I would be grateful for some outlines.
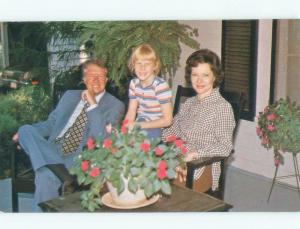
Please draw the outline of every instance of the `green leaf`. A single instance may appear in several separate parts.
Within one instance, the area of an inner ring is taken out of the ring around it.
[[[169,179],[174,179],[176,175],[176,174],[175,170],[171,169],[168,169],[167,171],[167,175]]]
[[[81,173],[82,174],[78,174],[77,179],[77,180],[79,184],[83,184],[85,181],[86,177]]]
[[[150,182],[148,182],[145,187],[144,190],[146,197],[148,197],[148,198],[152,196],[154,193],[154,187],[152,183]]]
[[[161,182],[156,179],[155,179],[153,183],[154,191],[155,193],[159,191],[161,188]]]
[[[153,168],[156,167],[153,161],[149,160],[146,160],[145,162],[145,166],[149,168]]]
[[[168,180],[162,180],[161,183],[161,189],[164,194],[171,195],[171,188],[170,184]]]
[[[130,170],[131,175],[133,176],[137,176],[141,174],[141,168],[136,167],[132,167]]]
[[[125,188],[125,185],[123,179],[119,179],[118,185],[117,188],[117,192],[119,196],[124,190]]]
[[[135,193],[137,192],[138,188],[138,186],[135,180],[133,179],[135,178],[130,178],[128,184],[128,188],[130,192]]]

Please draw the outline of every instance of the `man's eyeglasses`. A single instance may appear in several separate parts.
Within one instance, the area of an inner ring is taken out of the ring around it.
[[[96,78],[101,80],[105,80],[107,78],[106,75],[106,74],[98,72],[92,71],[84,71],[84,74],[85,78],[89,79],[93,79]]]

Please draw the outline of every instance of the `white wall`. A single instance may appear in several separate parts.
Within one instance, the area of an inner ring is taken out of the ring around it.
[[[190,25],[193,28],[198,28],[199,35],[196,39],[200,44],[200,48],[206,48],[210,49],[215,52],[221,57],[222,32],[222,20],[211,20],[207,21],[203,20],[198,20],[196,21],[179,21],[179,23]],[[172,82],[172,87],[173,95],[176,95],[177,85],[185,85],[184,73],[185,63],[189,55],[195,51],[185,45],[181,45],[182,51],[180,61],[180,66],[176,72],[175,76]]]
[[[257,62],[257,83],[256,88],[257,86],[256,95],[256,115],[261,111],[268,105],[270,92],[270,87],[271,65],[271,57],[272,35],[272,20],[259,20],[258,31],[258,39]]]
[[[232,166],[260,175],[270,178],[273,178],[275,169],[273,155],[274,157],[273,151],[265,149],[261,144],[256,132],[257,121],[253,122],[241,120],[238,131],[237,138],[235,144],[235,150],[234,159],[231,164]],[[256,97],[257,95],[256,104],[256,115],[268,105],[270,90],[271,59],[272,31],[272,20],[260,20],[259,23],[258,42],[257,61],[257,86]],[[283,155],[285,159],[284,165],[281,165],[278,172],[278,176],[288,175],[294,173],[294,169],[292,157],[291,153],[286,153]],[[296,181],[294,177],[289,179],[280,180],[284,183],[286,183],[296,186]],[[282,93],[285,89],[285,84],[279,85],[277,84],[276,90],[278,90]],[[277,82],[282,82],[284,75],[282,76],[277,76]]]
[[[257,123],[244,120],[241,120],[239,126],[234,148],[235,148],[235,152],[231,164],[233,166],[252,173],[264,176],[264,177],[273,178],[275,170],[273,154],[273,150],[268,150],[262,146],[258,137],[256,134],[256,129]],[[278,176],[289,175],[294,173],[294,170],[292,156],[290,153],[284,153],[284,165],[280,165],[278,173]],[[295,186],[296,186],[296,182],[295,178],[286,179],[280,181]],[[300,161],[299,155],[298,160]]]
[[[272,150],[268,150],[261,146],[260,141],[256,134],[256,129],[257,123],[244,120],[241,120],[238,130],[234,148],[235,150],[231,164],[233,166],[252,173],[264,176],[269,178],[273,178],[275,169]],[[258,45],[258,54],[257,58],[258,62],[257,69],[257,90],[256,94],[257,98],[256,105],[256,114],[264,109],[264,107],[268,104],[270,91],[271,57],[272,31],[272,20],[259,20]],[[197,27],[199,30],[199,35],[198,40],[200,43],[201,48],[208,48],[214,51],[221,56],[222,30],[222,23],[219,19],[215,21],[179,21],[193,27]],[[193,51],[193,50],[182,45],[182,51],[180,63],[181,67],[179,68],[173,81],[173,93],[175,95],[178,84],[184,85],[184,68],[186,59]],[[285,175],[293,173],[293,167],[291,154],[284,154],[285,160],[284,166],[280,166],[278,175]],[[282,180],[282,181],[296,186],[295,178]],[[279,75],[279,81],[282,80]],[[278,86],[280,91],[280,86]]]

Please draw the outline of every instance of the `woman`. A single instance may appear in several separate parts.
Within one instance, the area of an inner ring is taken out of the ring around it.
[[[196,93],[194,97],[187,99],[185,103],[181,105],[179,112],[174,118],[171,126],[163,130],[163,139],[165,140],[169,136],[174,135],[184,141],[188,150],[185,160],[189,161],[198,159],[202,157],[223,156],[228,156],[232,149],[232,137],[235,124],[234,116],[231,106],[219,93],[219,86],[222,80],[220,59],[215,53],[207,49],[201,49],[191,54],[186,61],[185,76],[187,82],[191,84]],[[206,191],[211,187],[213,191],[217,190],[221,171],[219,162],[213,164],[211,168],[203,168],[196,171],[194,177],[194,187],[200,191]],[[207,176],[211,177],[210,172],[212,173],[212,179],[211,184],[201,185],[203,177]],[[182,181],[180,176],[180,183]]]

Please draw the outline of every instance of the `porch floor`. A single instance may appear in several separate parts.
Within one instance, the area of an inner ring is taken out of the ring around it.
[[[271,185],[271,180],[267,178],[250,173],[231,166],[229,166],[227,171],[225,195],[225,201],[235,206],[229,211],[236,212],[291,212],[300,211],[300,197],[297,191],[280,185],[275,185],[270,201],[267,202],[268,195]],[[11,179],[6,179],[4,180],[0,180],[0,211],[7,212],[11,212]],[[19,204],[20,212],[32,212],[33,196],[32,194],[27,194],[23,193],[19,195]]]

